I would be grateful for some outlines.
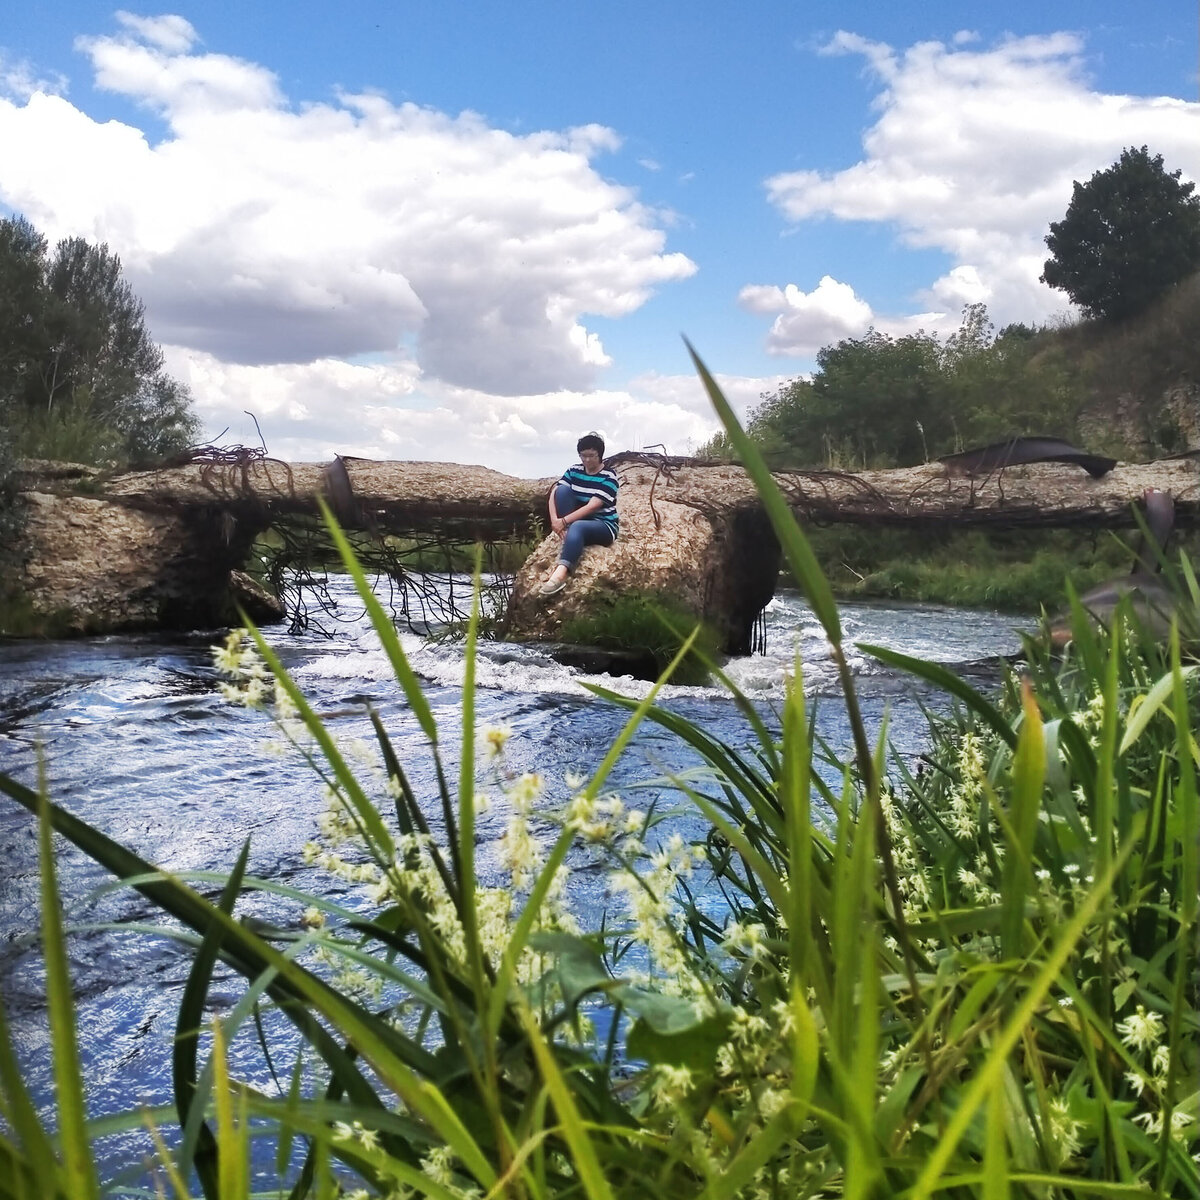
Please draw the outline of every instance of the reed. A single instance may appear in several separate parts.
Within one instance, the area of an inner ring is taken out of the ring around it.
[[[273,707],[281,732],[324,785],[329,803],[305,857],[364,892],[362,911],[245,875],[245,849],[212,902],[14,779],[0,776],[0,789],[36,815],[42,835],[43,923],[58,1096],[57,1120],[44,1124],[26,1093],[10,1035],[0,1016],[0,1197],[95,1195],[91,1139],[118,1124],[151,1124],[159,1163],[149,1187],[161,1195],[411,1196],[549,1198],[1003,1197],[1200,1196],[1197,1168],[1197,674],[1174,636],[1165,648],[1139,635],[1126,612],[1100,632],[1077,610],[1074,651],[1061,663],[1030,642],[1026,667],[989,698],[943,668],[870,647],[875,657],[943,687],[956,703],[953,717],[932,720],[930,750],[920,766],[889,757],[885,731],[871,741],[857,704],[835,603],[811,550],[706,369],[699,374],[759,489],[792,571],[824,627],[841,674],[855,745],[845,756],[814,734],[798,667],[771,725],[710,661],[746,718],[752,749],[730,746],[658,702],[658,685],[640,702],[592,689],[630,715],[590,779],[570,780],[571,800],[549,813],[541,778],[507,773],[504,730],[474,727],[475,611],[468,626],[461,744],[445,746],[436,717],[342,532],[328,523],[435,763],[436,794],[417,796],[380,717],[367,766],[332,737],[257,631],[233,634],[217,655],[231,700]],[[50,831],[60,832],[151,901],[194,955],[176,1026],[173,1111],[86,1120],[50,848]],[[704,822],[704,837],[685,841],[665,811],[641,811],[607,787],[613,766],[642,722],[653,721],[688,743],[702,765],[669,781]],[[600,929],[579,926],[565,878],[575,854],[608,862],[612,903]],[[505,806],[504,886],[484,887],[476,865],[476,817],[483,801]],[[231,1076],[224,1047],[260,1036],[283,1085],[272,1090]],[[253,928],[237,919],[239,899],[256,888],[290,899],[297,914],[292,928]],[[209,1036],[203,1004],[218,962],[245,979],[244,998]],[[298,1030],[303,1049],[290,1063],[257,1018],[270,1008]],[[660,685],[698,645],[693,634],[665,668]]]

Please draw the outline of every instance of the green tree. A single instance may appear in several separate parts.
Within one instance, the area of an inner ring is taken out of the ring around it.
[[[0,220],[0,420],[11,417],[37,390],[37,380],[46,357],[47,341],[45,310],[47,299],[45,280],[47,260],[45,239],[23,218]]]
[[[1104,171],[1097,171],[1085,185],[1075,181],[1072,198],[1063,220],[1051,223],[1045,242],[1051,253],[1040,280],[1065,292],[1089,317],[1120,320],[1141,312],[1165,290],[1200,268],[1200,197],[1193,196],[1194,183],[1180,181],[1180,171],[1166,172],[1161,155],[1150,156],[1147,147],[1124,149],[1118,161]]]
[[[749,414],[747,429],[771,464],[777,468],[832,467],[847,469],[911,465],[954,451],[1019,434],[1072,436],[1080,389],[1043,334],[1024,325],[1009,326],[995,336],[984,304],[965,306],[960,327],[943,342],[924,331],[894,339],[872,328],[862,339],[846,339],[819,352],[816,371],[810,380],[795,379],[769,395]],[[730,448],[717,437],[702,452],[725,455]]]
[[[97,463],[149,463],[192,442],[197,428],[187,391],[164,371],[162,354],[146,329],[144,307],[123,276],[119,258],[104,245],[95,246],[80,238],[64,239],[49,256],[44,239],[22,218],[0,221],[0,420],[23,453],[48,457],[73,457]]]

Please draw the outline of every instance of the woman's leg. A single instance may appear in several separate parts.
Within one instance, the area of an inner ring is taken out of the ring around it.
[[[614,539],[613,531],[607,522],[597,519],[591,519],[572,522],[568,527],[558,561],[560,565],[566,566],[569,572],[573,572],[585,547],[592,545],[611,545]]]
[[[583,505],[571,487],[564,483],[559,483],[554,490],[555,510],[560,517],[565,517]]]

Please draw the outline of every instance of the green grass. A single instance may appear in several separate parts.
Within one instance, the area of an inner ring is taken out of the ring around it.
[[[1016,613],[1036,614],[1039,610],[1058,611],[1066,606],[1066,582],[1078,592],[1129,570],[1132,557],[1128,547],[1134,531],[1082,533],[1078,531],[884,530],[828,525],[808,532],[814,551],[837,596],[844,599],[883,599],[989,608]]]
[[[364,912],[244,875],[244,849],[214,901],[136,856],[29,787],[0,775],[0,790],[36,815],[41,833],[48,1013],[59,1084],[57,1128],[47,1128],[31,1109],[8,1031],[0,1021],[0,1197],[91,1195],[91,1144],[101,1127],[84,1119],[49,832],[64,835],[147,899],[194,961],[175,1028],[174,1109],[150,1115],[152,1125],[178,1124],[172,1150],[159,1141],[158,1188],[169,1196],[246,1197],[252,1148],[277,1167],[258,1195],[555,1198],[979,1198],[1198,1197],[1200,1017],[1197,1007],[1197,673],[1174,636],[1165,647],[1141,636],[1123,613],[1106,633],[1077,611],[1073,649],[1063,662],[1030,643],[1026,668],[990,697],[942,668],[868,646],[877,659],[941,687],[957,702],[953,716],[935,721],[921,770],[866,737],[835,602],[810,546],[702,363],[696,364],[714,405],[758,485],[791,569],[825,630],[842,685],[854,745],[846,755],[820,742],[811,724],[798,662],[775,726],[734,691],[748,734],[732,747],[659,704],[592,689],[629,717],[590,779],[573,781],[571,799],[548,813],[541,779],[507,771],[503,731],[474,728],[474,618],[467,633],[461,743],[450,746],[343,534],[330,527],[433,759],[436,785],[418,797],[377,713],[374,769],[354,765],[259,635],[234,633],[218,655],[235,699],[273,708],[281,729],[327,789],[328,807],[306,856],[369,900]],[[708,830],[692,845],[608,786],[613,767],[645,720],[683,739],[704,765],[671,781]],[[229,1074],[225,1047],[252,1040],[264,1008],[290,1021],[302,1049],[269,1046],[285,1094],[262,1091]],[[601,926],[580,927],[563,884],[568,855],[584,852],[609,864],[611,903]],[[475,869],[476,810],[484,794],[504,813],[504,887],[484,888]],[[237,918],[242,895],[258,889],[291,900],[295,927],[257,931]],[[245,980],[244,996],[210,1036],[203,1002],[219,962]],[[697,645],[691,638],[664,669],[665,682]],[[1200,608],[1200,587],[1184,572],[1185,603]],[[444,821],[444,836],[429,837],[429,811]]]
[[[563,641],[612,649],[646,651],[653,659],[660,674],[674,658],[691,634],[696,619],[667,595],[641,592],[627,592],[611,597],[603,597],[585,613],[564,622],[562,633]],[[695,648],[685,656],[675,669],[672,682],[683,684],[703,684],[709,680],[709,663],[718,653],[721,638],[711,629],[702,625],[695,637]]]

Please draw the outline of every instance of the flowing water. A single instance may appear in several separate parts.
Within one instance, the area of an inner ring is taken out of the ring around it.
[[[324,805],[320,786],[302,762],[264,752],[274,732],[267,714],[229,705],[220,696],[209,650],[220,631],[175,637],[148,635],[0,644],[0,770],[32,785],[43,761],[50,797],[150,861],[177,873],[228,869],[248,837],[250,874],[356,904],[344,885],[303,862],[301,852]],[[170,1048],[180,991],[190,965],[187,950],[168,938],[114,930],[112,924],[155,920],[151,907],[128,889],[108,889],[109,876],[60,838],[55,857],[70,934],[69,945],[90,1110],[97,1115],[170,1100]],[[650,685],[634,679],[581,676],[530,647],[483,643],[477,668],[477,723],[511,726],[505,765],[545,776],[549,806],[566,800],[565,773],[585,774],[600,761],[625,721],[624,711],[587,693],[583,681],[642,697]],[[343,619],[332,639],[270,631],[269,639],[328,726],[343,738],[372,738],[363,701],[378,708],[419,797],[429,797],[431,826],[438,828],[431,759],[382,653],[347,588],[340,596]],[[44,1017],[44,974],[37,945],[38,873],[35,821],[16,804],[0,796],[0,990],[34,1097],[45,1107],[52,1094],[49,1040]],[[881,604],[846,604],[841,609],[846,640],[878,644],[952,666],[985,688],[998,678],[996,659],[1019,649],[1012,617],[986,612]],[[834,747],[849,750],[850,736],[823,632],[797,593],[781,592],[768,609],[766,654],[731,661],[726,670],[771,723],[797,649],[822,733]],[[919,705],[939,702],[923,685],[852,650],[851,660],[864,713],[873,730],[888,712],[891,741],[901,755],[920,753],[926,726]],[[404,634],[402,641],[438,719],[444,747],[458,745],[464,665],[462,646]],[[623,789],[693,764],[692,754],[661,728],[644,723],[612,778]],[[752,738],[731,701],[716,687],[667,687],[663,702],[731,744],[749,745]],[[583,920],[598,920],[604,901],[603,871],[586,863],[572,874],[573,901]],[[479,820],[481,872],[488,883],[489,853],[505,819],[495,808]],[[239,981],[219,974],[208,1004],[217,1014],[237,1001]],[[238,911],[280,918],[278,898],[251,897]],[[669,789],[656,784],[636,800],[642,809],[656,796],[675,804]]]

